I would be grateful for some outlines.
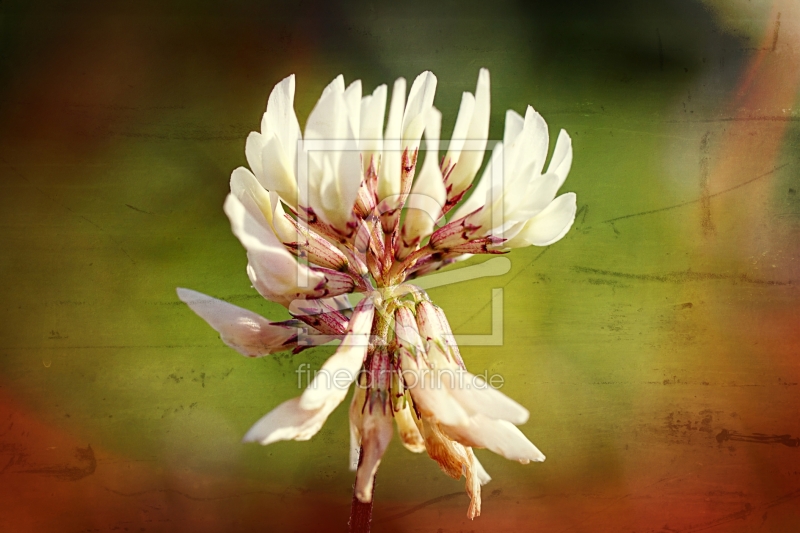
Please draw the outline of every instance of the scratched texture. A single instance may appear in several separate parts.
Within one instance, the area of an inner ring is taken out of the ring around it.
[[[286,314],[258,297],[246,281],[244,254],[221,210],[230,170],[244,163],[244,138],[257,125],[271,86],[290,72],[297,72],[297,106],[302,124],[325,84],[338,73],[364,80],[365,89],[430,68],[439,78],[437,105],[445,115],[445,134],[452,128],[461,91],[473,89],[479,66],[492,69],[492,136],[501,137],[503,110],[534,104],[555,133],[563,127],[574,137],[575,162],[565,189],[577,192],[579,209],[574,229],[557,246],[514,251],[509,273],[431,290],[459,333],[489,334],[492,321],[491,288],[504,288],[503,345],[463,348],[470,370],[503,374],[506,393],[530,408],[533,417],[522,429],[549,456],[544,464],[524,466],[478,452],[494,480],[485,487],[483,516],[470,523],[462,483],[449,479],[426,456],[414,456],[393,442],[378,474],[375,532],[800,532],[800,319],[799,307],[800,148],[800,6],[795,0],[544,2],[303,3],[290,7],[262,2],[42,2],[4,1],[0,7],[0,257],[0,532],[143,532],[344,531],[353,475],[347,471],[347,414],[340,408],[312,441],[259,447],[238,442],[257,417],[298,392],[295,370],[302,361],[318,367],[332,348],[254,360],[239,357],[175,297],[175,286],[191,287],[276,318]]]

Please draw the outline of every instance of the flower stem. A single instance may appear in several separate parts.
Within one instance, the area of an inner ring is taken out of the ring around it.
[[[355,493],[355,482],[354,485],[354,493],[352,498],[350,519],[348,523],[349,527],[349,533],[369,533],[372,519],[372,512],[374,497],[375,478],[373,478],[372,496],[368,503],[362,503],[357,497]],[[359,454],[360,458],[363,454],[363,446]]]

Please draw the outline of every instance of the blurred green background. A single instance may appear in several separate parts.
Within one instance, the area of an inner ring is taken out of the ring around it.
[[[431,295],[446,311],[457,333],[484,334],[491,332],[491,288],[504,288],[504,345],[461,349],[471,371],[503,374],[504,392],[530,408],[533,417],[522,429],[549,459],[527,467],[478,451],[493,480],[484,490],[483,515],[470,523],[463,483],[446,477],[426,455],[412,455],[394,441],[378,472],[374,531],[591,532],[795,531],[800,528],[800,388],[799,153],[800,7],[795,0],[479,2],[51,2],[6,0],[0,6],[0,263],[3,280],[0,329],[0,530],[48,532],[165,531],[343,531],[348,517],[353,476],[347,469],[347,409],[339,408],[313,440],[260,447],[238,442],[254,420],[298,392],[295,370],[302,361],[319,367],[332,347],[249,361],[225,346],[208,326],[175,298],[175,286],[189,287],[278,319],[287,314],[254,293],[245,274],[245,255],[221,209],[231,169],[244,164],[244,139],[257,127],[272,85],[292,72],[297,74],[296,109],[302,125],[324,86],[337,74],[363,81],[365,90],[431,69],[439,79],[435,105],[444,113],[444,137],[450,136],[462,90],[473,91],[480,66],[492,75],[492,138],[502,137],[504,111],[532,105],[547,119],[553,140],[561,127],[571,133],[576,158],[564,189],[577,192],[579,210],[574,229],[554,247],[514,250],[509,274],[433,289]]]

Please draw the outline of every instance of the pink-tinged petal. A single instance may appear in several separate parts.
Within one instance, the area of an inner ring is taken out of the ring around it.
[[[391,439],[393,431],[392,426],[392,417],[390,413],[382,411],[379,405],[375,405],[371,410],[368,406],[363,416],[361,431],[362,439],[362,452],[357,471],[355,485],[355,494],[359,501],[366,503],[372,501],[374,478],[383,455]]]
[[[281,404],[254,424],[241,440],[245,442],[258,442],[264,446],[282,440],[308,440],[318,432],[330,414],[340,402],[329,402],[317,409],[311,410],[303,409],[300,405],[300,398],[294,398]]]
[[[550,205],[537,215],[528,221],[516,237],[507,242],[502,244],[503,247],[512,248],[530,245],[541,246],[547,246],[556,242],[565,236],[574,222],[577,210],[576,195],[570,192],[557,197]]]
[[[364,362],[369,344],[369,335],[371,330],[374,308],[370,299],[365,298],[356,306],[348,327],[348,332],[337,350],[322,366],[301,396],[300,407],[310,410],[318,409],[330,401],[334,401],[338,404],[343,400],[350,385],[356,378]]]
[[[349,271],[349,261],[342,251],[328,240],[318,234],[303,223],[298,224],[293,218],[283,217],[286,222],[292,224],[294,236],[294,241],[283,241],[289,250],[299,257],[307,259],[311,264],[342,272]]]
[[[441,218],[443,206],[447,198],[447,193],[439,164],[438,149],[439,134],[441,125],[441,113],[433,107],[428,113],[428,123],[426,130],[427,149],[424,162],[414,182],[413,187],[407,201],[406,217],[403,223],[399,245],[397,259],[402,260],[414,250],[422,239],[430,235],[433,231],[435,223]]]
[[[559,189],[566,179],[571,167],[573,156],[571,138],[563,128],[559,133],[551,160],[546,173],[554,173],[560,177]]]
[[[481,414],[491,418],[506,420],[518,425],[527,422],[529,415],[528,410],[487,383],[482,377],[474,375],[464,370],[456,372],[442,372],[442,381],[450,393],[469,414]]]
[[[272,91],[268,99],[267,109],[262,119],[261,129],[264,136],[268,138],[272,133],[280,142],[284,155],[292,176],[296,176],[297,160],[297,145],[301,135],[299,124],[293,107],[295,90],[295,76],[292,74],[277,84]]]
[[[226,199],[224,209],[231,222],[232,230],[247,251],[250,264],[248,272],[257,290],[266,297],[287,305],[289,301],[302,295],[321,296],[318,286],[325,280],[324,275],[316,272],[304,265],[300,265],[278,239],[262,216],[260,222],[256,217],[261,212],[255,203],[246,197],[241,200],[230,194]]]
[[[490,113],[490,78],[488,69],[481,68],[475,94],[474,108],[466,138],[468,139],[464,144],[458,162],[449,177],[447,184],[451,186],[450,195],[457,195],[469,187],[482,164],[489,131]]]
[[[486,448],[510,460],[515,460],[526,465],[529,461],[542,462],[546,459],[543,453],[535,447],[519,429],[508,421],[493,419],[480,414],[476,414],[469,418],[469,422],[459,425],[442,424],[443,431],[455,440],[466,446]]]
[[[400,347],[407,351],[414,360],[405,363],[411,365],[411,370],[417,370],[416,358],[421,357],[424,350],[414,315],[411,310],[405,307],[399,307],[395,312],[395,336]],[[401,358],[401,364],[405,359]]]
[[[302,330],[296,326],[272,322],[250,311],[192,290],[182,288],[178,288],[177,293],[180,299],[220,334],[223,342],[243,355],[250,357],[260,357],[292,348],[296,345]]]

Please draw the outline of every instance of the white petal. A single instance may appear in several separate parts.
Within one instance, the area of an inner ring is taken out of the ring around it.
[[[301,238],[293,224],[286,218],[284,209],[280,201],[274,201],[274,213],[272,219],[273,228],[277,236],[281,242],[286,243],[299,242]]]
[[[326,91],[311,112],[306,127],[306,141],[318,141],[323,144],[322,148],[309,151],[310,164],[309,171],[309,200],[317,198],[314,193],[325,187],[325,192],[321,195],[320,202],[309,202],[323,220],[341,229],[350,220],[354,203],[361,183],[361,163],[349,117],[348,106],[343,93],[334,88]]]
[[[272,221],[273,211],[269,194],[261,185],[250,171],[244,167],[238,167],[232,173],[230,183],[231,193],[241,201],[249,197],[256,205],[268,224],[272,225]]]
[[[491,158],[484,171],[479,181],[468,198],[461,203],[455,211],[452,220],[456,220],[469,214],[477,209],[490,203],[492,197],[490,193],[493,185],[499,185],[499,190],[502,191],[503,175],[506,171],[504,161],[504,147],[503,143],[498,143],[492,152]],[[482,216],[491,218],[491,214],[490,210],[483,209]]]
[[[474,108],[466,138],[469,139],[464,145],[456,166],[450,175],[449,182],[452,186],[451,195],[458,194],[470,185],[481,166],[483,159],[489,131],[490,115],[490,78],[488,69],[481,69],[479,75],[475,96]]]
[[[332,92],[343,94],[345,90],[345,84],[344,79],[342,73],[335,78],[324,88],[320,98],[321,99],[327,95]]]
[[[466,138],[467,136],[475,105],[475,99],[471,92],[463,92],[462,98],[447,154],[444,159],[444,168],[457,163]]]
[[[378,188],[379,199],[382,200],[399,194],[401,185],[401,160],[402,156],[401,149],[403,113],[405,105],[406,93],[406,79],[398,78],[394,83],[384,139],[384,143],[381,166],[379,175]]]
[[[564,194],[553,200],[548,207],[527,222],[523,228],[513,240],[502,244],[505,247],[513,248],[530,244],[537,246],[547,246],[556,242],[565,236],[574,222],[577,209],[575,193],[569,192]]]
[[[243,355],[250,357],[260,357],[291,348],[300,332],[298,328],[273,323],[266,319],[250,311],[192,290],[182,288],[178,288],[177,293],[180,299],[217,331],[225,343]]]
[[[266,190],[277,192],[289,205],[297,206],[297,182],[292,170],[281,140],[276,135],[268,134],[261,153],[262,169],[259,181]]]
[[[334,354],[324,363],[302,395],[300,404],[302,408],[310,410],[317,409],[333,399],[338,399],[337,403],[341,402],[345,396],[350,385],[356,378],[366,356],[368,347],[374,309],[370,299],[364,299],[357,306],[350,321],[347,334]]]
[[[523,175],[517,182],[507,185],[503,195],[505,204],[504,219],[518,222],[528,220],[542,211],[553,201],[560,185],[560,178],[555,174],[533,175]],[[532,171],[530,166],[528,172]]]
[[[507,145],[511,145],[522,131],[524,124],[524,119],[520,114],[513,110],[507,110],[505,120],[503,142]]]
[[[281,440],[296,440],[301,441],[310,439],[319,431],[327,418],[339,403],[332,402],[314,410],[307,410],[300,407],[300,398],[294,398],[281,404],[253,425],[243,438],[243,442],[258,442],[264,446]]]
[[[444,425],[443,430],[451,437],[466,446],[486,448],[510,460],[515,460],[524,464],[531,461],[540,462],[545,461],[545,456],[527,438],[516,426],[504,420],[495,420],[479,414],[470,418],[468,423],[458,426]]]
[[[560,180],[559,188],[564,183],[570,170],[573,156],[571,138],[563,128],[559,133],[551,160],[546,173],[553,173],[559,176]]]
[[[355,495],[363,504],[372,501],[374,478],[383,455],[392,437],[392,418],[390,414],[384,413],[377,407],[364,413],[361,431],[362,437],[362,454],[357,471],[355,486]]]
[[[361,118],[360,120],[361,108],[362,84],[360,80],[356,80],[348,86],[344,93],[344,98],[347,106],[351,129],[355,139],[359,139],[360,135],[360,128]]]
[[[527,106],[523,129],[514,142],[514,147],[508,151],[506,172],[510,175],[523,170],[533,163],[533,174],[540,174],[544,164],[549,146],[549,136],[546,122],[531,106]]]
[[[247,137],[245,149],[245,153],[248,164],[256,176],[261,176],[263,171],[262,162],[262,150],[266,140],[262,134],[258,132],[251,132]]]
[[[410,90],[402,124],[403,149],[408,148],[409,152],[415,151],[418,147],[426,122],[425,116],[433,103],[437,83],[437,79],[429,70],[419,75],[415,80]]]
[[[420,171],[416,177],[407,204],[408,209],[403,225],[402,234],[404,242],[411,242],[418,238],[424,238],[432,233],[435,222],[441,217],[442,209],[447,197],[447,193],[439,165],[438,148],[438,138],[441,126],[441,113],[432,107],[428,112],[428,123],[426,130],[427,149],[424,162]]]
[[[365,175],[369,167],[370,160],[374,159],[375,170],[379,169],[379,160],[383,145],[383,126],[387,95],[387,86],[383,84],[376,88],[372,95],[363,97],[361,104],[361,121],[359,138],[362,157],[362,167]]]
[[[266,111],[262,119],[261,129],[263,134],[268,137],[271,132],[280,140],[289,169],[296,170],[297,143],[300,138],[300,127],[293,107],[295,90],[295,75],[290,75],[275,86],[269,97]],[[292,172],[293,176],[297,174]]]
[[[468,423],[469,415],[461,405],[442,385],[441,378],[438,373],[430,369],[419,369],[407,364],[409,357],[403,356],[401,362],[404,378],[415,404],[423,416],[431,420],[450,426],[456,426]]]

